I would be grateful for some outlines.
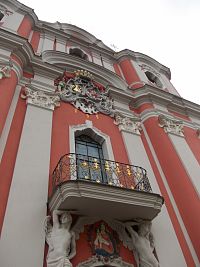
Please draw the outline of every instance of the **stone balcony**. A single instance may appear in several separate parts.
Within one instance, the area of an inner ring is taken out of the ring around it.
[[[130,220],[136,218],[140,218],[148,220],[155,218],[160,211],[163,203],[163,197],[158,194],[153,193],[147,176],[146,170],[140,167],[107,160],[94,158],[76,154],[67,154],[62,157],[58,163],[52,175],[53,183],[53,191],[48,203],[51,211],[57,209],[73,211],[73,213],[80,215],[106,217],[123,221]]]

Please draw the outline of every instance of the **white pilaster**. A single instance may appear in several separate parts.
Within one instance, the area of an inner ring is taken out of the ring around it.
[[[100,54],[99,54],[92,52],[92,56],[93,60],[94,63],[102,66],[101,57],[100,59]]]
[[[177,267],[186,267],[187,265],[184,258],[171,221],[165,205],[163,205],[161,212],[154,220],[152,229],[155,239],[156,251],[159,259],[160,265],[162,267],[176,266]],[[153,192],[160,194],[160,190],[153,171],[151,166],[139,133],[140,129],[135,130],[135,126],[132,128],[130,123],[127,128],[127,123],[123,123],[120,125],[119,123],[119,128],[121,131],[124,142],[126,148],[130,163],[134,165],[140,166],[146,169],[147,173]],[[167,250],[168,257],[166,257],[166,252]]]
[[[11,31],[16,32],[18,29],[24,17],[25,16],[19,13],[15,12],[7,18],[3,24],[2,28],[4,28]]]
[[[105,58],[103,58],[103,63],[104,67],[111,71],[115,72],[113,65],[109,59]]]
[[[183,123],[180,121],[174,120],[163,115],[159,115],[159,123],[160,127],[163,127],[166,133],[168,133],[170,139],[173,144],[173,145],[183,164],[184,168],[185,168],[198,195],[200,194],[200,180],[199,178],[200,168],[199,164],[187,143],[184,137]]]
[[[45,239],[43,225],[44,219],[46,215],[46,206],[48,193],[49,167],[51,140],[52,121],[53,99],[48,96],[44,97],[44,93],[31,94],[26,91],[27,101],[27,109],[22,133],[13,176],[4,222],[2,230],[0,246],[0,258],[1,266],[8,267],[14,267],[18,266],[23,267],[39,267],[43,266],[43,259]],[[49,101],[49,105],[46,103]]]
[[[66,41],[61,40],[57,39],[56,48],[57,51],[66,52]]]
[[[169,137],[177,153],[183,164],[184,168],[185,168],[198,195],[200,195],[200,176],[199,178],[200,170],[200,166],[194,155],[191,150],[186,141],[185,138],[169,133]]]
[[[48,50],[53,50],[54,42],[55,38],[54,36],[46,35],[45,36],[43,44],[42,51],[42,52]]]
[[[164,82],[164,87],[166,87],[170,93],[176,95],[180,96],[176,89],[175,88],[167,77],[163,74],[161,74],[162,79]]]
[[[131,62],[133,66],[136,71],[137,75],[139,76],[140,80],[145,82],[148,83],[148,80],[146,76],[142,70],[141,69],[141,68],[138,63],[133,60],[131,60]]]

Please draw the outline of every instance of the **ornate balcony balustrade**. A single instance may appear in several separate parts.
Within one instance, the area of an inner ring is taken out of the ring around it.
[[[52,176],[54,189],[58,186],[70,180],[88,181],[96,183],[105,184],[118,187],[141,191],[148,192],[152,192],[152,190],[148,179],[146,170],[138,166],[130,165],[113,161],[102,159],[92,157],[78,154],[71,153],[63,156],[59,161],[54,171]]]

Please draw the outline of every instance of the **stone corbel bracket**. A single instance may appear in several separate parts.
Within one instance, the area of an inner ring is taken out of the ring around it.
[[[60,97],[56,94],[49,93],[42,91],[37,90],[27,87],[26,87],[24,91],[21,95],[22,99],[26,99],[26,103],[29,104],[37,106],[43,108],[51,110],[54,110],[55,108],[60,106]]]
[[[141,129],[142,131],[141,122],[137,119],[139,118],[135,118],[127,117],[127,116],[120,113],[116,113],[115,115],[115,119],[114,124],[118,125],[120,131],[125,131],[134,134],[140,135]]]
[[[176,120],[174,120],[163,115],[159,115],[158,118],[159,126],[163,128],[166,133],[169,133],[184,137],[184,131],[183,126],[184,126],[182,121]]]

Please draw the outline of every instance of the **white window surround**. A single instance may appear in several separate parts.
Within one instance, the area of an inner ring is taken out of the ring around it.
[[[77,46],[67,46],[67,53],[70,54],[70,49],[74,50],[72,49],[78,49],[82,51],[82,54],[83,52],[86,56],[87,54],[87,60],[91,62],[92,62],[92,60],[91,55],[82,48],[83,47]]]
[[[92,121],[86,119],[85,124],[77,125],[73,125],[69,127],[70,148],[70,153],[75,153],[75,136],[78,134],[85,134],[89,136],[100,144],[102,145],[103,152],[105,159],[107,159],[113,161],[114,161],[114,156],[110,139],[110,137],[104,133],[100,131],[100,130],[93,126]]]

